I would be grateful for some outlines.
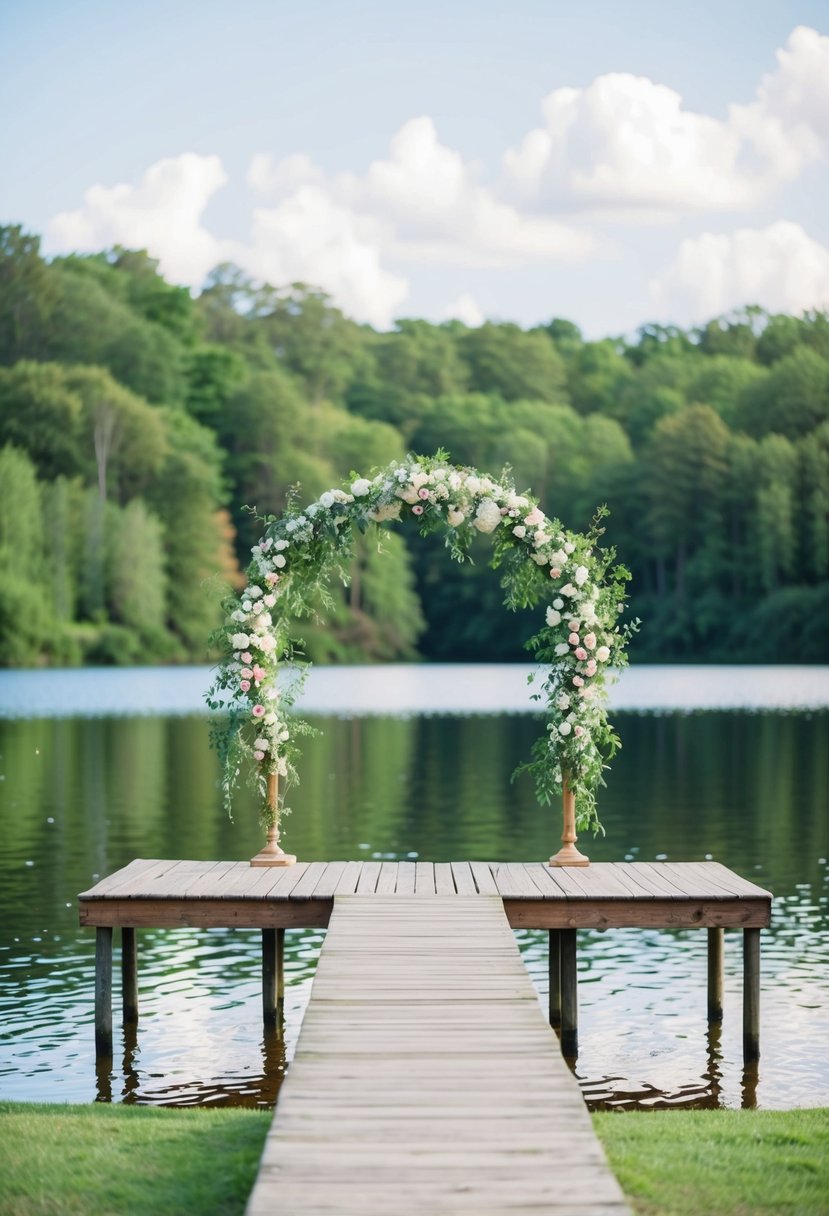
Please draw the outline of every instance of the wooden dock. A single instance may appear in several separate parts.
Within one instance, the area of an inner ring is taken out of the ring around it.
[[[286,927],[328,927],[336,896],[499,897],[510,927],[545,929],[550,931],[550,1022],[561,1028],[562,1052],[571,1057],[577,1053],[576,947],[578,929],[628,927],[706,929],[708,934],[708,1017],[714,1021],[722,1017],[723,983],[723,928],[742,929],[744,945],[743,1020],[744,1057],[748,1062],[759,1057],[760,930],[770,924],[771,894],[716,862],[594,863],[586,868],[551,868],[544,863],[360,861],[303,862],[281,869],[251,867],[248,863],[137,859],[79,896],[80,924],[96,927],[96,1045],[99,1056],[112,1055],[112,944],[114,927],[121,927],[123,1012],[126,1023],[138,1018],[136,928],[177,926],[261,928],[263,940],[263,1010],[266,1021],[276,1017],[280,1000],[282,941]]]
[[[462,899],[433,893],[433,898],[393,894],[336,896],[295,1055],[283,1084],[247,1216],[347,1214],[355,1216],[400,1216],[451,1213],[493,1216],[497,1213],[536,1212],[621,1216],[629,1211],[596,1137],[578,1087],[545,1020],[498,895]]]

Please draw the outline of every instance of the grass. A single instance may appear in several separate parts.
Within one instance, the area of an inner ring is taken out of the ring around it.
[[[594,1126],[603,1143],[612,1166],[637,1216],[778,1216],[825,1216],[829,1211],[829,1108],[785,1111],[718,1110],[606,1112],[593,1115]]]
[[[5,1216],[174,1216],[235,1216],[244,1212],[273,1112],[229,1108],[182,1110],[99,1104],[83,1106],[0,1103],[0,1212]]]
[[[229,1108],[182,1110],[103,1104],[77,1106],[0,1103],[0,1213],[4,1216],[230,1216],[243,1213],[254,1179],[272,1112]],[[593,1115],[594,1124],[631,1206],[641,1216],[829,1216],[829,1109],[784,1111],[683,1111],[607,1112]]]

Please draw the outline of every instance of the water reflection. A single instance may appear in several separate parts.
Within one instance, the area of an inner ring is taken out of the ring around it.
[[[243,796],[231,823],[218,808],[215,766],[203,716],[0,721],[0,923],[0,1094],[6,1098],[271,1106],[295,1042],[322,937],[318,930],[287,932],[285,1036],[263,1035],[261,1012],[261,940],[258,931],[139,931],[141,1019],[137,1037],[115,1008],[116,1056],[96,1078],[92,1034],[94,934],[77,928],[76,893],[134,857],[247,858],[261,844],[253,807]],[[594,860],[713,857],[776,892],[773,926],[763,937],[762,1057],[759,1068],[745,1074],[741,1062],[741,934],[725,933],[725,1021],[709,1028],[706,1016],[706,935],[697,931],[619,930],[579,934],[580,1042],[577,1075],[591,1106],[791,1106],[829,1103],[829,1068],[822,1045],[829,1039],[827,864],[829,849],[829,714],[706,713],[689,716],[616,715],[624,745],[601,803],[607,836],[588,843]],[[538,723],[525,716],[324,719],[324,733],[304,745],[303,783],[294,793],[285,839],[303,859],[409,857],[521,860],[548,856],[560,830],[556,813],[538,808],[529,782],[508,780],[538,732]],[[546,1008],[547,934],[521,932],[518,943]]]

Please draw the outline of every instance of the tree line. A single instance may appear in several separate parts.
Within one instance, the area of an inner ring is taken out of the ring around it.
[[[148,254],[119,248],[46,260],[36,236],[12,225],[0,229],[0,664],[203,661],[227,582],[238,585],[265,514],[280,511],[291,493],[309,500],[355,471],[365,474],[411,451],[447,450],[452,460],[496,474],[509,464],[517,487],[537,494],[545,512],[582,531],[600,502],[612,510],[606,538],[632,572],[631,611],[644,621],[631,653],[642,661],[829,662],[829,315],[772,315],[752,306],[690,331],[648,324],[631,337],[586,341],[575,324],[559,318],[531,329],[493,321],[476,328],[404,318],[388,333],[357,324],[307,284],[261,285],[231,264],[215,268],[197,297],[165,280]],[[309,657],[327,661],[521,659],[529,625],[504,609],[485,546],[472,564],[454,565],[440,544],[403,532],[363,538],[329,619],[303,628]]]

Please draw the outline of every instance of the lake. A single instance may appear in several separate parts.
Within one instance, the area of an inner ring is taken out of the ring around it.
[[[324,932],[289,931],[286,946],[287,993],[285,1036],[263,1035],[260,1010],[260,938],[255,931],[146,930],[139,933],[142,1019],[137,1033],[123,1037],[116,1005],[114,1071],[96,1076],[93,1037],[94,931],[78,929],[76,894],[136,856],[247,859],[262,843],[252,802],[242,795],[230,821],[221,810],[201,697],[210,676],[205,668],[0,673],[0,1092],[5,1099],[68,1101],[104,1100],[175,1105],[272,1105],[296,1039]],[[763,933],[760,1068],[743,1072],[741,1049],[741,934],[726,932],[726,1006],[723,1027],[709,1029],[705,1018],[706,935],[697,931],[617,930],[579,933],[580,1052],[575,1071],[590,1106],[829,1106],[829,937],[829,668],[633,668],[613,691],[614,718],[624,743],[599,802],[607,836],[580,842],[594,860],[715,859],[774,892],[773,927]],[[304,741],[301,785],[292,793],[284,843],[302,858],[544,859],[558,846],[560,813],[537,806],[529,779],[509,780],[541,729],[522,666],[424,666],[314,669],[301,708],[322,734]],[[519,932],[518,943],[543,1002],[546,997],[546,933]]]

